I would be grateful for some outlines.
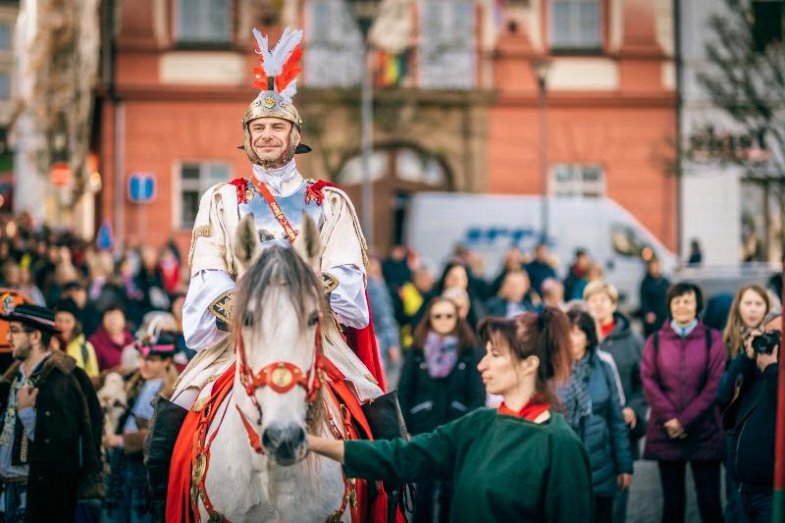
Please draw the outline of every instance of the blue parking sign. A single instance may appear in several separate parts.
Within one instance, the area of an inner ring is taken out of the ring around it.
[[[156,190],[155,176],[151,173],[146,173],[136,172],[130,174],[128,185],[128,196],[130,201],[136,203],[149,203],[155,198]]]

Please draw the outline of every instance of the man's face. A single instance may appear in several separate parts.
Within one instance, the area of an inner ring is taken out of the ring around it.
[[[277,118],[266,117],[253,120],[248,124],[251,140],[252,149],[261,162],[272,167],[279,167],[283,165],[283,161],[292,146],[290,140],[293,124],[287,121]]]
[[[33,333],[26,329],[24,325],[20,322],[10,322],[8,332],[8,340],[12,350],[13,358],[18,361],[22,361],[26,360],[32,350],[33,346],[32,337]]]

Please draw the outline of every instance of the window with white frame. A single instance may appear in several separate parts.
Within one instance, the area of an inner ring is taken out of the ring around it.
[[[304,68],[304,82],[311,87],[338,87],[343,88],[354,87],[360,85],[363,48],[361,33],[345,2],[341,0],[310,0],[306,7]]]
[[[177,0],[176,5],[176,38],[179,43],[190,44],[225,44],[231,42],[231,0]]]
[[[220,162],[183,162],[179,168],[180,192],[179,196],[180,206],[179,224],[181,229],[189,229],[193,227],[198,210],[200,198],[208,188],[220,182],[225,182],[230,179],[231,171],[229,164]]]
[[[599,198],[605,196],[605,179],[603,167],[597,165],[563,164],[553,166],[551,174],[551,185],[550,192],[553,196],[568,197]]]
[[[419,87],[441,89],[472,89],[475,85],[475,63],[476,59],[475,38],[475,2],[471,0],[420,0],[420,16]]]
[[[598,50],[602,49],[602,0],[551,0],[550,33],[550,40],[551,48],[555,50],[581,50],[585,51]]]

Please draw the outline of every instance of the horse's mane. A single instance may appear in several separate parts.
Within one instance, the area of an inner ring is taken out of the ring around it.
[[[237,294],[233,313],[235,330],[234,335],[239,336],[239,330],[248,321],[257,325],[261,324],[265,296],[271,289],[286,287],[292,304],[296,310],[301,328],[305,327],[309,311],[304,310],[309,298],[315,299],[319,305],[320,312],[324,313],[326,309],[326,302],[321,291],[322,287],[315,273],[290,245],[273,244],[264,247],[261,254],[251,265],[239,280],[237,286]],[[253,300],[257,305],[252,312],[248,306]],[[251,317],[245,318],[250,313]]]

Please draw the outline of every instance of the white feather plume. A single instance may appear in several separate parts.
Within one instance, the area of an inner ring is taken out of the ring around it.
[[[269,47],[268,39],[264,36],[255,28],[253,28],[253,34],[257,42],[259,49],[258,53],[262,55],[264,71],[268,77],[274,77],[281,74],[284,65],[294,50],[297,45],[301,43],[303,36],[303,30],[294,30],[287,26],[274,49],[270,52]]]
[[[280,93],[279,93],[281,97],[290,104],[292,99],[297,92],[297,80],[293,80],[293,81],[289,83],[285,89]]]
[[[272,62],[272,57],[271,53],[269,49],[268,40],[262,33],[255,28],[253,28],[252,31],[257,43],[259,49],[258,54],[262,55],[262,59],[264,66],[265,71],[267,71],[268,63]]]

